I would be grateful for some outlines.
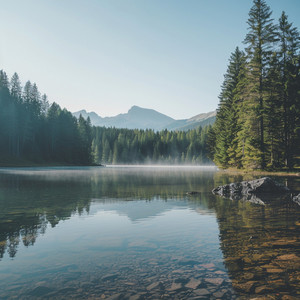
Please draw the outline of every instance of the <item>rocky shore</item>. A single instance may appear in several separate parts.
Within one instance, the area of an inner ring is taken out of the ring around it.
[[[248,201],[257,204],[263,205],[270,200],[275,198],[279,196],[282,199],[284,195],[289,197],[291,192],[288,187],[281,185],[267,176],[262,178],[250,181],[246,181],[238,182],[216,187],[216,188],[212,190],[213,194],[228,198],[232,200],[239,200]],[[294,202],[295,201],[297,202],[298,197]]]

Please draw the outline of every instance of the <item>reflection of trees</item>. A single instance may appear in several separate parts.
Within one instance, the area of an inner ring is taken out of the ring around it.
[[[138,169],[115,169],[87,168],[80,171],[68,170],[62,170],[58,172],[20,172],[16,174],[0,174],[0,259],[7,252],[10,257],[15,257],[20,242],[26,247],[34,245],[38,236],[45,233],[48,224],[54,228],[62,220],[66,220],[75,214],[89,213],[91,199],[101,199],[120,198],[128,200],[135,199],[153,199],[157,196],[162,199],[184,196],[186,192],[191,190],[204,191],[206,186],[212,184],[212,172],[209,177],[206,172],[199,174],[199,169],[157,170],[142,171]]]
[[[1,176],[0,187],[0,259],[7,252],[11,258],[15,257],[20,241],[26,247],[34,245],[37,238],[40,234],[44,234],[49,223],[53,227],[61,221],[69,218],[76,213],[80,214],[89,210],[90,198],[88,195],[89,190],[85,189],[78,183],[54,181],[34,181],[25,177],[15,176]]]
[[[163,199],[174,197],[185,196],[187,191],[207,192],[207,186],[212,186],[213,182],[213,177],[211,172],[199,172],[199,169],[186,169],[168,170],[168,168],[159,170],[143,170],[132,168],[133,169],[116,170],[112,169],[107,171],[106,176],[93,176],[92,181],[94,192],[98,198],[104,197],[119,198],[151,199],[156,196],[158,196]]]
[[[225,264],[228,270],[235,290],[243,295],[265,294],[274,295],[277,293],[289,293],[295,295],[300,292],[299,288],[300,284],[300,227],[296,225],[299,217],[299,207],[291,201],[282,201],[282,199],[275,197],[261,200],[269,204],[263,206],[241,201],[233,201],[224,199],[217,197],[215,204],[215,208],[219,225],[221,248],[224,256]]]

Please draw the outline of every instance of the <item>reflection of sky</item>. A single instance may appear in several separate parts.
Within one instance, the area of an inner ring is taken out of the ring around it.
[[[91,206],[91,214],[75,215],[66,221],[62,221],[54,228],[48,227],[46,234],[39,237],[34,246],[27,248],[20,244],[17,256],[12,260],[5,256],[1,262],[0,280],[9,280],[19,273],[42,272],[61,265],[70,264],[89,264],[92,260],[100,264],[102,259],[111,259],[118,254],[126,255],[139,249],[152,251],[164,247],[170,247],[178,250],[184,255],[189,255],[189,248],[196,245],[213,246],[216,251],[219,245],[218,234],[218,227],[215,217],[208,210],[208,215],[200,215],[181,201],[176,206],[176,201],[169,203],[165,201],[156,200],[151,202],[143,201],[137,201],[105,204],[93,202]],[[126,214],[127,210],[136,205],[136,211],[149,209],[152,205],[161,206],[160,211],[148,217],[140,215],[133,219]]]
[[[126,215],[132,222],[141,221],[147,218],[152,218],[156,216],[160,216],[167,211],[174,210],[186,209],[195,210],[204,214],[214,214],[214,209],[209,209],[202,203],[198,201],[196,202],[188,202],[181,199],[176,200],[172,199],[161,201],[157,198],[155,198],[150,201],[141,200],[137,201],[121,201],[118,199],[105,199],[107,200],[93,199],[94,205],[90,207],[89,213],[94,214],[100,210],[109,211],[113,211],[121,216]]]

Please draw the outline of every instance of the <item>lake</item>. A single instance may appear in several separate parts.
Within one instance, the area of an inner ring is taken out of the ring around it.
[[[277,196],[262,205],[226,199],[214,195],[210,192],[215,186],[250,178],[240,176],[230,176],[219,172],[213,167],[167,167],[107,166],[109,167],[55,168],[0,168],[0,299],[221,299],[248,299],[267,295],[272,299],[300,299],[300,206],[288,199]],[[280,178],[278,181],[299,192],[300,186],[299,177]],[[190,191],[198,191],[195,196],[186,195]]]

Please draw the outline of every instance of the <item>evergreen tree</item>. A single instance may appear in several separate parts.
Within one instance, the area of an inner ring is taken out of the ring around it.
[[[32,97],[31,98],[32,94],[32,85],[30,81],[27,81],[24,87],[23,91],[23,95],[24,103],[28,106],[30,104]]]
[[[239,71],[234,81],[230,81],[231,77],[232,56],[224,81],[220,97],[220,102],[215,124],[208,134],[208,140],[210,155],[220,167],[234,167],[251,169],[262,168],[269,168],[273,169],[285,167],[291,168],[300,164],[300,57],[299,49],[300,45],[299,33],[288,21],[285,13],[283,12],[279,21],[279,27],[275,26],[271,17],[271,11],[264,0],[254,0],[248,18],[249,31],[245,38],[247,57],[239,66]],[[230,83],[234,82],[234,89]]]
[[[249,122],[247,122],[251,129],[251,133],[252,133],[247,142],[257,165],[252,167],[265,168],[265,99],[264,94],[266,86],[266,73],[269,67],[269,62],[274,44],[276,41],[276,28],[271,17],[272,12],[264,0],[254,0],[253,5],[249,13],[249,18],[247,23],[249,26],[249,30],[244,41],[247,46],[246,48],[249,72],[248,73],[248,82],[247,82],[251,97],[249,99],[248,107],[251,108],[252,113],[248,114]]]
[[[299,54],[300,42],[298,30],[290,24],[284,11],[279,20],[279,30],[278,34],[280,43],[279,54],[281,77],[281,100],[283,111],[283,121],[284,143],[284,163],[286,167],[292,167],[293,163],[293,158],[296,154],[294,150],[294,144],[297,139],[297,130],[300,126],[298,121],[300,112],[299,107]]]
[[[221,93],[219,97],[220,101],[216,121],[214,125],[215,146],[213,158],[216,164],[224,168],[230,165],[235,165],[237,159],[236,154],[238,126],[238,115],[241,103],[237,87],[238,86],[241,70],[245,62],[245,57],[243,52],[236,48],[235,52],[231,55],[227,72],[224,77]]]
[[[283,125],[284,114],[282,108],[280,99],[281,89],[281,76],[277,53],[274,53],[272,58],[270,62],[270,67],[267,74],[266,79],[266,98],[265,105],[266,115],[265,120],[266,126],[266,135],[265,139],[266,143],[266,155],[265,155],[267,167],[270,168],[278,168],[282,167],[283,154],[285,150],[283,146]]]
[[[21,101],[22,94],[22,90],[21,83],[19,77],[17,73],[14,73],[11,79],[10,84],[10,95],[14,98],[19,101]]]
[[[47,95],[45,94],[43,94],[41,98],[41,113],[46,116],[48,111],[50,107]]]
[[[91,153],[92,135],[90,118],[88,117],[86,121],[80,114],[78,121],[78,128],[80,144],[78,145],[80,146],[79,151],[79,160],[80,160],[82,164],[90,164],[92,161]]]

